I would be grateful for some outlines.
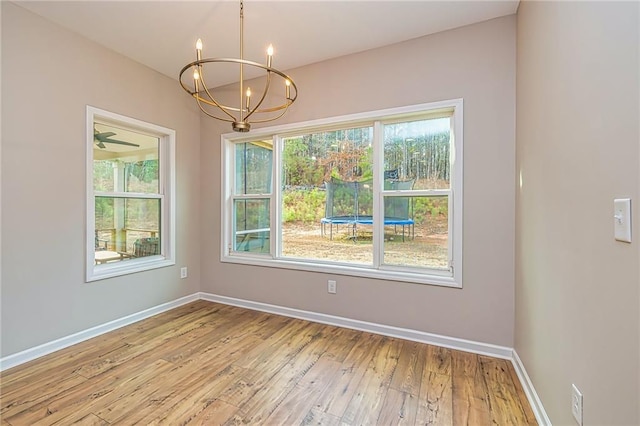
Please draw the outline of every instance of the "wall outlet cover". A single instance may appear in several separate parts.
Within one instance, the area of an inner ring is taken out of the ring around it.
[[[578,389],[575,384],[572,384],[572,393],[571,410],[574,417],[578,424],[581,426],[583,425],[583,395]]]

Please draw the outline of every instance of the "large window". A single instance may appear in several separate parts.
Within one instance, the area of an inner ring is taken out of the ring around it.
[[[455,286],[461,286],[462,232],[462,100],[457,100],[257,130],[247,135],[229,134],[223,136],[223,221],[222,261]]]
[[[110,277],[174,264],[173,189],[174,185],[173,160],[175,131],[91,107],[87,107],[87,177],[88,202],[87,207],[87,281]]]

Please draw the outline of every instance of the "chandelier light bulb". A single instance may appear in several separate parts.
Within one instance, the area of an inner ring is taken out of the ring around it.
[[[197,67],[194,71],[193,76],[194,80],[198,81],[200,77]]]
[[[272,64],[273,48],[272,44],[270,44],[267,49],[267,67],[271,67]]]
[[[196,43],[196,57],[198,61],[201,60],[202,46],[202,42],[200,38],[199,37]]]

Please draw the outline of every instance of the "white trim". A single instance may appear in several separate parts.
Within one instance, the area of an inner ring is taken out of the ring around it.
[[[463,263],[464,259],[463,254],[463,208],[464,196],[463,191],[464,165],[463,161],[464,131],[464,100],[461,98],[454,101],[455,109],[452,118],[452,122],[453,130],[452,134],[453,140],[451,144],[451,154],[453,157],[454,170],[451,171],[452,179],[451,188],[453,192],[449,199],[449,205],[452,206],[453,211],[449,211],[449,255],[450,269],[455,282],[462,288],[463,286]]]
[[[551,426],[552,424],[534,387],[528,375],[524,366],[515,349],[514,348],[511,360],[520,382],[533,411],[539,425],[544,426],[548,425]]]
[[[434,345],[447,348],[505,359],[512,360],[513,348],[440,335],[409,329],[368,322],[320,313],[301,310],[280,306],[200,292],[198,297],[203,300],[250,309],[330,325],[378,334],[396,338]]]
[[[249,141],[270,136],[276,134],[287,136],[290,132],[297,133],[304,131],[311,132],[318,129],[324,130],[328,126],[339,124],[340,126],[347,125],[358,125],[364,122],[369,123],[378,120],[383,120],[388,123],[399,117],[406,118],[405,115],[412,114],[422,115],[426,110],[435,113],[439,110],[449,110],[453,107],[463,106],[463,98],[454,99],[432,102],[413,105],[337,116],[281,125],[259,128],[246,133],[241,134],[233,132],[220,135],[222,140],[239,141]]]
[[[254,253],[247,255],[230,253],[222,262],[284,269],[288,269],[339,275],[353,276],[361,278],[387,279],[385,280],[424,284],[437,285],[445,287],[462,288],[450,275],[450,270],[431,270],[428,276],[421,270],[414,270],[405,266],[402,271],[394,270],[388,266],[378,269],[373,269],[367,265],[363,266],[352,264],[332,262],[324,263],[320,261],[313,263],[305,259],[298,260],[293,258],[273,260],[268,254]]]
[[[8,369],[54,352],[131,324],[158,314],[178,307],[185,304],[199,300],[198,293],[195,293],[130,315],[90,328],[32,348],[1,358],[0,359],[0,371]]]

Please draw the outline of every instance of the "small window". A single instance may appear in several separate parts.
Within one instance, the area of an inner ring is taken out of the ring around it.
[[[273,146],[271,141],[252,141],[234,145],[236,162],[233,197],[233,251],[239,251],[257,253],[270,253],[270,213],[271,191],[272,157]]]
[[[461,287],[462,238],[462,99],[256,130],[247,137],[235,134],[223,135],[223,198],[222,261]]]
[[[91,107],[87,107],[87,169],[88,173],[87,236],[87,281],[95,280],[174,264],[174,179],[173,175],[175,131]]]

